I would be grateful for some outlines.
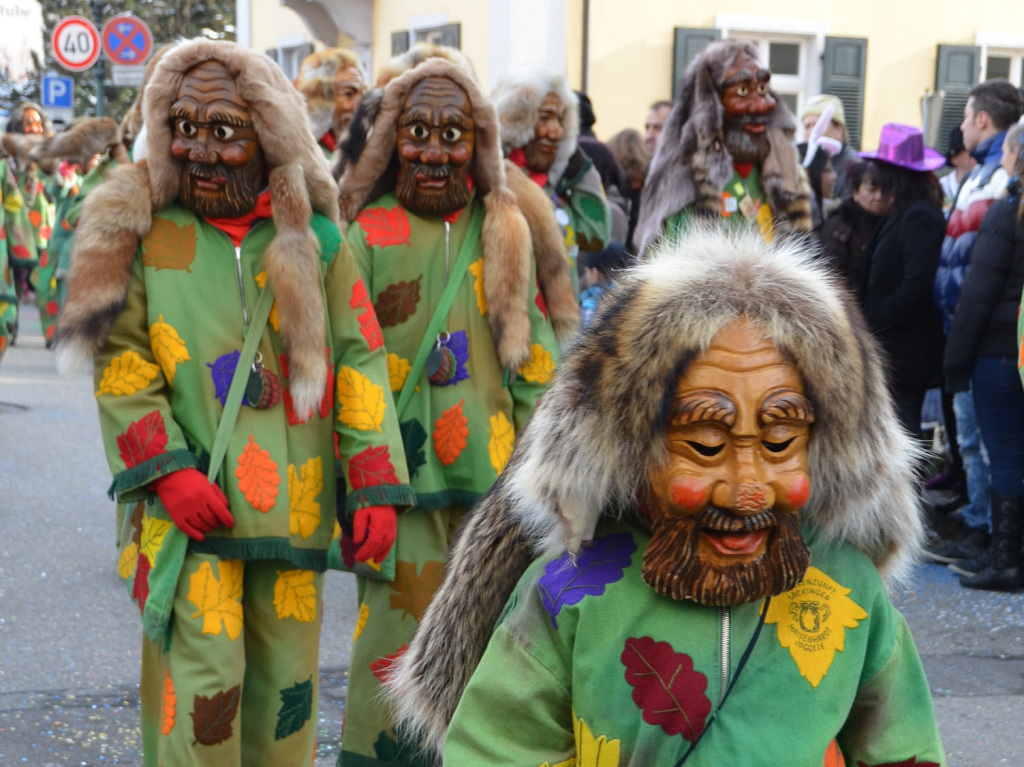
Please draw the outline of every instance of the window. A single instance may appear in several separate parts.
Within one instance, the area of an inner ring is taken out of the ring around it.
[[[810,88],[809,65],[809,51],[815,48],[810,39],[793,38],[766,37],[752,37],[746,33],[734,37],[750,41],[758,48],[760,61],[765,62],[772,73],[771,86],[781,101],[785,103],[793,113],[797,116],[806,98],[818,90]]]
[[[1004,78],[1019,87],[1024,87],[1024,50],[1001,50],[993,48],[987,48],[983,57],[983,70],[981,76],[982,81],[998,78]]]
[[[303,60],[313,52],[314,48],[313,44],[306,42],[304,38],[300,37],[283,38],[279,40],[276,48],[269,49],[265,52],[276,61],[289,80],[294,80],[298,73]]]

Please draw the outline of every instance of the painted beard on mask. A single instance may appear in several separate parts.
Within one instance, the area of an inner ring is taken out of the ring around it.
[[[417,215],[428,217],[437,217],[451,214],[463,208],[469,201],[471,193],[466,182],[465,168],[453,169],[451,165],[434,165],[414,163],[402,169],[396,181],[395,194],[399,202],[407,209]]]
[[[262,183],[263,167],[262,157],[259,155],[240,169],[230,168],[221,163],[212,164],[190,163],[184,166],[180,191],[181,203],[188,209],[201,216],[209,218],[233,218],[250,212],[255,207]]]
[[[763,124],[763,117],[753,118],[748,116],[727,122],[724,127],[725,146],[735,163],[759,163],[764,161],[770,152],[770,145],[766,131],[759,134],[749,134],[744,127],[749,123],[758,123]]]
[[[652,520],[652,536],[645,552],[642,573],[645,582],[660,594],[678,600],[688,599],[707,606],[724,606],[750,603],[766,596],[774,596],[792,589],[801,581],[810,563],[810,552],[800,532],[798,515],[769,509],[750,516],[740,516],[720,507],[710,506],[699,515],[671,516],[657,513]],[[760,553],[747,561],[724,562],[706,557],[701,553],[702,529],[721,533],[766,530],[766,541]]]

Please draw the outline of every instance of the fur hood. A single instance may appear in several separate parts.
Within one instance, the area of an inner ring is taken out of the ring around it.
[[[357,70],[365,87],[368,79],[360,61],[354,53],[344,48],[336,47],[314,52],[304,59],[294,83],[296,88],[304,98],[310,127],[314,135],[318,139],[331,130],[335,108],[335,79],[338,72],[350,68]]]
[[[118,139],[119,133],[119,126],[113,119],[106,117],[86,117],[76,121],[63,131],[34,146],[28,155],[34,161],[63,159],[84,165],[95,155],[104,153],[110,150],[119,163],[131,162],[127,151]]]
[[[338,223],[337,191],[326,162],[304,120],[305,110],[299,94],[271,59],[233,43],[198,39],[179,44],[167,52],[154,69],[143,100],[147,160],[114,169],[105,182],[87,197],[76,233],[66,303],[56,333],[58,364],[63,371],[85,368],[91,356],[103,346],[112,323],[123,306],[132,265],[140,239],[150,231],[153,213],[171,205],[179,196],[180,168],[170,155],[171,127],[168,117],[185,73],[202,62],[215,59],[224,65],[235,80],[242,98],[247,100],[267,166],[276,235],[263,257],[278,306],[281,329],[291,370],[290,389],[299,413],[309,413],[321,397],[328,375],[322,352],[326,344],[325,312],[319,287],[319,245],[309,223],[314,210]]]
[[[567,255],[549,202],[539,189],[532,189],[507,170],[501,154],[495,110],[480,90],[470,72],[444,57],[430,57],[395,77],[382,89],[376,89],[362,114],[357,113],[352,125],[361,125],[372,109],[371,129],[348,135],[344,148],[349,163],[340,182],[340,205],[343,222],[352,222],[366,203],[394,189],[397,172],[396,149],[398,117],[409,93],[422,79],[444,76],[459,85],[469,96],[474,120],[475,145],[470,174],[486,209],[482,236],[485,260],[483,278],[491,328],[499,358],[512,371],[530,356],[528,306],[530,259],[536,257],[538,277],[558,339],[566,341],[579,324],[579,311],[572,288]]]
[[[158,63],[165,55],[182,41],[176,41],[166,44],[157,49],[146,64],[136,97],[128,111],[122,120],[119,127],[119,139],[125,147],[130,149],[135,141],[139,136],[143,127],[143,115],[142,111],[143,99],[146,88]]]
[[[778,238],[768,246],[753,229],[733,233],[694,227],[683,240],[657,247],[649,262],[627,272],[556,372],[556,380],[520,436],[507,469],[472,512],[453,549],[443,581],[389,684],[404,723],[425,733],[430,746],[439,747],[456,704],[487,643],[497,617],[525,567],[539,554],[557,549],[574,552],[592,536],[600,515],[632,515],[646,491],[646,468],[667,460],[662,427],[679,377],[722,327],[743,314],[759,325],[798,366],[817,416],[808,446],[812,495],[800,515],[825,544],[849,543],[866,553],[892,585],[902,583],[921,549],[924,533],[913,469],[918,453],[910,436],[901,429],[888,390],[881,352],[852,299],[826,270],[813,262],[814,251],[799,238]]]
[[[565,135],[560,143],[555,159],[549,171],[549,178],[552,186],[557,187],[577,146],[579,137],[579,109],[578,98],[569,86],[566,76],[537,69],[522,69],[505,74],[491,95],[500,120],[502,149],[506,157],[514,149],[523,147],[534,137],[541,103],[548,93],[555,93],[565,107],[564,123]]]
[[[752,44],[729,40],[709,44],[688,66],[682,78],[680,94],[667,119],[643,189],[639,217],[634,238],[641,252],[661,235],[668,218],[693,203],[702,215],[718,216],[721,206],[721,193],[733,174],[733,160],[725,146],[720,86],[727,71],[739,54],[744,53],[759,61],[758,52]],[[809,185],[793,141],[797,122],[784,102],[772,91],[778,104],[765,120],[771,151],[761,166],[761,181],[774,216],[777,231],[810,231],[812,227]]]
[[[27,109],[34,109],[40,116],[43,122],[44,131],[43,135],[49,136],[53,134],[53,126],[51,120],[41,105],[35,102],[26,101],[20,103],[10,112],[5,130],[9,133],[23,134],[23,126],[22,122],[24,113]]]

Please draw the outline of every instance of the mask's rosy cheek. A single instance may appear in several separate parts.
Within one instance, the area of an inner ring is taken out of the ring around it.
[[[803,507],[808,501],[811,489],[809,479],[804,473],[790,479],[783,483],[781,488],[786,497],[777,499],[777,503],[782,502],[786,508],[793,510]]]
[[[674,506],[682,512],[694,512],[701,511],[707,505],[710,488],[710,483],[706,480],[686,478],[673,481],[670,491],[670,498]]]

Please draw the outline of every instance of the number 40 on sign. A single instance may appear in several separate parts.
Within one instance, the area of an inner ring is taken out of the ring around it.
[[[51,45],[54,56],[63,67],[71,71],[83,71],[93,66],[100,55],[100,36],[97,29],[90,20],[80,16],[69,16],[64,18],[55,26],[51,41]]]

